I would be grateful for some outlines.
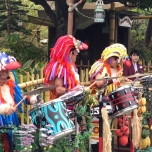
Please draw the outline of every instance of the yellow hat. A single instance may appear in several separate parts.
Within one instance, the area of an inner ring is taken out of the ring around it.
[[[124,45],[120,44],[117,43],[117,44],[110,45],[109,47],[105,48],[106,49],[102,52],[101,57],[101,59],[104,61],[113,56],[115,56],[122,59],[124,58],[124,59],[128,58],[128,55],[126,49]]]

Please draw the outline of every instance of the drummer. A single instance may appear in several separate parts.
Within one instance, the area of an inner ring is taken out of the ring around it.
[[[137,73],[144,73],[144,69],[142,65],[138,63],[139,59],[139,51],[137,50],[132,50],[130,54],[131,66],[128,66],[124,64],[123,69],[123,76],[128,76],[133,75]],[[131,78],[129,79],[134,80],[137,78],[133,77],[135,78]]]
[[[20,125],[17,114],[16,110],[18,109],[18,111],[23,112],[22,110],[22,106],[20,103],[19,105],[16,109],[15,106],[15,105],[19,103],[23,98],[22,96],[22,92],[16,81],[15,82],[16,79],[14,71],[13,71],[15,80],[10,77],[10,71],[21,67],[21,64],[18,62],[16,60],[13,56],[9,56],[5,53],[0,52],[0,94],[0,126],[14,126],[18,127]],[[10,152],[13,150],[12,147],[12,136],[10,131],[7,135],[6,133],[1,134],[2,143],[0,143],[1,144],[3,145],[4,152]],[[36,94],[32,96],[29,96],[25,97],[25,102],[28,104],[33,104],[37,102]]]
[[[101,55],[101,59],[100,59],[93,64],[90,71],[89,72],[91,80],[97,79],[102,79],[102,80],[100,81],[95,81],[95,85],[92,88],[92,90],[100,90],[107,82],[107,86],[104,92],[104,95],[114,90],[119,86],[122,81],[131,81],[131,80],[121,77],[122,75],[122,70],[121,63],[122,65],[122,60],[125,60],[127,57],[127,52],[125,47],[121,44],[114,44],[106,48],[105,49]],[[110,140],[106,141],[106,139],[108,135],[103,133],[103,138],[104,142],[109,142],[109,147],[109,151],[106,152],[110,152],[111,150],[110,145],[111,147],[111,143]],[[106,77],[119,77],[117,78],[104,80],[101,78],[105,78]],[[98,146],[94,145],[92,145],[93,149],[94,149],[93,152],[99,152],[94,148]],[[103,142],[103,149],[108,149],[107,147],[104,147],[105,146]],[[110,130],[110,126],[107,126],[107,129]],[[111,134],[110,131],[109,134]],[[109,138],[111,138],[110,136]],[[107,121],[108,123],[108,120]]]
[[[50,55],[50,60],[48,64],[46,66],[44,70],[44,76],[45,74],[44,80],[44,84],[47,85],[58,85],[58,87],[54,90],[52,91],[51,89],[50,94],[50,100],[55,99],[64,94],[79,84],[80,84],[78,72],[78,70],[76,67],[75,62],[80,50],[87,50],[88,48],[88,46],[84,43],[70,35],[66,35],[64,36],[60,36],[55,45],[51,50]],[[74,109],[69,109],[72,110]]]

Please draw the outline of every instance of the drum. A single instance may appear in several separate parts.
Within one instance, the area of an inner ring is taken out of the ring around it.
[[[94,107],[91,109],[91,112],[92,116],[99,117],[100,113],[99,112],[99,106],[97,107],[98,106]],[[111,104],[109,103],[107,103],[106,108],[108,114],[110,117],[113,113],[113,110]]]
[[[53,100],[52,100],[49,102],[39,105],[39,107],[36,107],[30,110],[29,112],[30,118],[31,116],[31,121],[34,125],[38,127],[39,125],[39,123],[37,117],[39,115],[41,115],[42,120],[41,122],[41,126],[44,127],[49,124],[53,127],[50,127],[50,136],[51,134],[54,138],[54,140],[56,140],[73,132],[74,130],[75,132],[75,126],[72,121],[71,121],[67,112],[66,105],[60,98],[58,98]]]
[[[142,87],[142,83],[141,85],[140,81],[136,81],[134,82],[124,82],[119,85],[122,86],[127,86],[125,85],[129,86],[127,85],[131,86],[133,83],[133,87]]]
[[[75,87],[63,95],[58,98],[62,100],[67,104],[68,105],[74,104],[72,105],[76,104],[85,97],[84,87],[79,85]]]
[[[141,84],[143,85],[150,86],[148,85],[152,86],[152,75],[147,75],[149,76],[145,76],[139,79],[141,79]]]
[[[134,96],[132,92],[132,90],[130,86],[124,86],[119,88],[114,91],[110,92],[111,93],[107,96],[110,98],[110,102],[113,110],[113,114],[114,118],[116,115],[116,117],[124,114],[130,112],[135,109],[138,108],[138,101]]]

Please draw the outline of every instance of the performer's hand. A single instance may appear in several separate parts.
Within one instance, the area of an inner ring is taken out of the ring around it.
[[[131,82],[133,81],[127,78],[124,78],[124,81],[127,82]]]
[[[35,104],[39,103],[43,104],[44,102],[40,94],[36,94],[38,95],[32,95],[30,98],[30,104]]]
[[[10,105],[8,105],[5,109],[5,115],[7,115],[7,116],[11,114],[16,111],[16,107],[15,109],[11,103]]]

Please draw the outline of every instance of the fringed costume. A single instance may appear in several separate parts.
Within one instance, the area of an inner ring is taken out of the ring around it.
[[[51,50],[50,56],[50,60],[48,64],[46,66],[44,70],[45,77],[44,80],[44,84],[46,85],[50,85],[54,84],[55,79],[58,78],[62,78],[64,83],[63,86],[64,87],[68,89],[66,90],[69,90],[73,88],[79,84],[79,78],[78,71],[75,65],[76,64],[72,62],[69,57],[70,51],[76,49],[79,54],[79,50],[83,50],[88,48],[88,46],[79,40],[75,39],[73,36],[69,35],[64,35],[66,36],[61,36],[57,41],[55,45]],[[55,90],[54,90],[50,92],[50,95],[51,99],[54,99],[58,97],[58,96]]]
[[[94,80],[96,76],[96,75],[100,73],[100,78],[122,76],[122,69],[121,64],[118,65],[116,69],[112,68],[111,69],[112,59],[111,57],[117,57],[119,62],[120,63],[124,62],[122,61],[128,58],[127,51],[126,53],[126,48],[121,44],[114,44],[106,48],[105,49],[102,53],[101,55],[101,59],[100,59],[93,64],[90,71],[89,72],[91,81],[92,80]],[[101,113],[103,121],[103,152],[111,152],[111,143],[112,137],[110,127],[106,106],[103,106]],[[110,92],[116,89],[120,84],[120,83],[119,79],[115,80],[112,80],[113,82],[109,84],[108,85],[104,91],[103,95],[107,95]],[[94,85],[93,85],[91,89],[92,89],[95,94],[96,92],[96,90],[100,90],[100,88],[98,88],[96,84]]]
[[[17,83],[17,79],[14,71],[13,70],[21,67],[21,64],[18,62],[16,60],[13,56],[9,56],[5,53],[0,52],[0,126],[2,127],[6,126],[13,127],[13,126],[18,127],[20,124],[17,114],[18,111],[22,113],[22,106],[20,103],[18,106],[17,112],[15,112],[9,115],[6,115],[6,107],[7,109],[10,105],[13,106],[14,106],[19,103],[22,98],[23,98],[21,89],[20,88]],[[3,146],[4,152],[9,152],[13,151],[13,145],[12,130],[7,130],[7,133],[1,133],[1,136],[0,136],[2,144],[1,142],[0,144],[4,145]],[[14,80],[10,79],[9,72],[11,69]],[[29,101],[30,99],[27,100],[23,102],[27,103],[31,102]]]

